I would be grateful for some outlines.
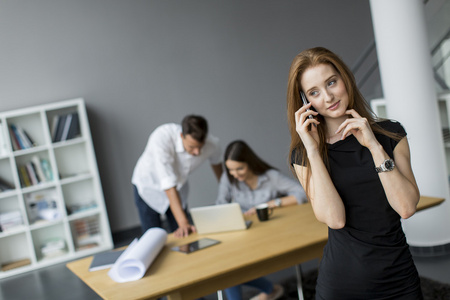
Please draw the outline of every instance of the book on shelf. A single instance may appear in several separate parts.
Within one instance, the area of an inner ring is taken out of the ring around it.
[[[8,130],[9,130],[10,138],[12,146],[12,147],[14,151],[19,150],[21,149],[18,141],[16,136],[11,127],[9,127]]]
[[[18,165],[19,177],[21,184],[22,187],[28,187],[32,185],[30,179],[28,175],[28,173],[27,169],[25,165],[20,165],[19,167]]]
[[[68,114],[65,121],[63,128],[63,130],[61,134],[60,141],[64,141],[67,140],[67,136],[68,136],[69,129],[71,125],[73,117],[73,114]]]
[[[78,112],[60,115],[54,117],[51,132],[52,130],[52,141],[57,142],[69,140],[74,138],[80,134],[79,117]]]
[[[101,238],[98,218],[92,217],[86,218],[76,220],[73,227],[74,231],[74,236],[78,249],[82,249],[97,246],[101,244]]]
[[[52,181],[53,177],[50,165],[47,159],[42,159],[35,155],[31,159],[31,160],[24,164],[19,166],[18,168],[19,177],[22,187],[27,187],[38,184],[44,182]]]
[[[27,162],[25,166],[27,171],[28,176],[31,182],[31,185],[37,185],[39,182],[35,171],[33,167],[31,162]]]
[[[36,176],[39,181],[40,182],[44,182],[48,181],[43,169],[41,160],[40,159],[38,156],[34,155],[31,159],[31,162],[30,162],[36,174]]]
[[[25,141],[22,140],[20,136],[16,126],[12,124],[10,126],[13,136],[14,135],[18,148],[14,150],[26,149]]]
[[[73,116],[72,122],[69,129],[67,137],[67,139],[72,139],[80,135],[81,133],[80,128],[79,117],[78,113],[74,113]]]
[[[66,245],[65,240],[62,238],[53,238],[44,242],[41,246],[40,250],[43,258],[51,258],[67,254]]]
[[[14,189],[15,188],[13,184],[10,183],[4,179],[0,177],[0,190],[1,192]]]
[[[45,177],[47,181],[52,181],[53,179],[53,172],[52,172],[50,164],[48,160],[46,159],[41,159],[40,161],[43,172]]]
[[[57,115],[53,116],[51,125],[50,130],[51,138],[53,142],[55,141],[57,128],[59,121],[60,115]]]
[[[95,200],[90,201],[85,203],[79,203],[68,205],[66,206],[67,214],[70,215],[92,209],[97,208],[97,204],[96,204]]]
[[[60,115],[57,120],[56,128],[53,134],[52,139],[53,142],[57,142],[60,141],[64,127],[66,118],[67,118],[67,115]]]
[[[0,213],[0,232],[6,231],[10,229],[18,226],[23,224],[22,216],[19,210],[15,210],[15,211],[4,212]]]
[[[14,150],[18,150],[27,149],[31,148],[35,146],[35,142],[34,141],[28,133],[22,128],[13,124],[11,124],[9,129]]]
[[[3,271],[8,271],[17,268],[32,264],[31,263],[31,260],[27,258],[23,259],[5,263],[2,264],[1,269]]]

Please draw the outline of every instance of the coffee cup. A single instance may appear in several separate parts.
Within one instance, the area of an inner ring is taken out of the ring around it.
[[[265,221],[269,220],[269,216],[272,214],[273,210],[272,207],[271,209],[267,203],[263,203],[256,206],[256,210],[259,221]]]

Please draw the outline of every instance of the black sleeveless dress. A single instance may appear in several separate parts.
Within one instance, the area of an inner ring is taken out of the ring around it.
[[[324,299],[328,300],[339,299],[409,299],[414,300],[423,298],[420,286],[420,280],[401,226],[400,216],[393,210],[389,204],[374,164],[372,156],[368,149],[360,144],[354,136],[349,136],[344,140],[328,146],[328,150],[331,178],[344,203],[346,211],[346,224],[344,228],[335,230],[329,228],[328,232],[329,238],[320,264],[316,290],[316,299]],[[392,159],[393,151],[398,142],[382,135],[375,136]],[[401,124],[393,121],[383,121],[378,124],[391,132],[407,136]]]

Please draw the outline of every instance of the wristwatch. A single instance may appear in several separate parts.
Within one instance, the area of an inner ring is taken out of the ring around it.
[[[280,198],[277,198],[273,201],[275,201],[275,206],[277,207],[281,207],[282,206],[282,202]]]
[[[388,158],[390,159],[386,159],[380,166],[381,167],[375,167],[376,172],[379,173],[384,172],[388,172],[393,170],[395,166],[393,159]]]

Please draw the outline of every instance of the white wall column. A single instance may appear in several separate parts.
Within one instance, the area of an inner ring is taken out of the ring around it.
[[[434,82],[424,14],[424,5],[422,0],[370,0],[371,10],[376,41],[379,65],[384,95],[387,103],[387,111],[389,118],[400,121],[406,129],[411,150],[412,167],[422,195],[443,197],[447,200],[440,206],[416,213],[413,217],[403,223],[409,244],[415,246],[432,246],[450,243],[450,203],[448,174],[445,161],[445,155],[439,116],[436,92],[434,86]]]

